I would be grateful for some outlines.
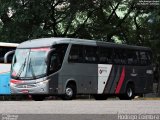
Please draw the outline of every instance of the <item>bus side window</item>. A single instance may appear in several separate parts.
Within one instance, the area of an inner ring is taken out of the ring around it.
[[[49,71],[50,74],[57,71],[61,68],[65,54],[66,50],[67,50],[68,44],[57,44],[59,45],[55,45],[52,47],[56,50],[52,52],[50,56]]]
[[[122,49],[119,51],[120,58],[121,60],[121,64],[127,64],[127,58],[126,51],[128,50]]]
[[[50,74],[54,72],[55,72],[60,69],[61,65],[60,60],[58,54],[57,54],[53,52],[51,55],[50,60],[49,68],[49,72]]]
[[[146,51],[147,59],[147,63],[149,66],[152,62],[152,55],[151,51]]]
[[[79,45],[72,45],[69,55],[68,62],[75,63],[82,63],[83,61],[82,56],[83,58],[83,46]]]
[[[1,46],[0,49],[0,63],[4,63],[4,57],[5,53],[6,53],[10,50],[7,50],[7,48],[3,46]]]
[[[128,65],[137,65],[139,61],[139,56],[138,51],[132,50],[128,50],[127,53],[127,61]]]
[[[98,62],[97,55],[97,47],[91,46],[84,46],[84,58],[86,63],[97,63]]]
[[[134,51],[133,58],[134,65],[138,65],[139,63],[139,52],[138,51]]]
[[[126,61],[127,57],[126,59],[126,53],[125,49],[120,49],[122,48],[118,49],[114,49],[114,63],[117,64],[126,64],[127,62]]]
[[[14,53],[10,54],[7,58],[7,63],[11,63],[12,61],[12,59],[14,55]]]
[[[140,51],[140,61],[141,65],[147,65],[147,56],[145,51]]]
[[[111,48],[103,47],[99,47],[98,53],[99,53],[98,57],[99,55],[99,60],[100,64],[107,64],[112,63],[112,57],[113,59],[112,53],[113,55],[113,50]]]
[[[4,61],[4,57],[3,50],[0,46],[0,63],[3,63]]]
[[[0,63],[4,63],[4,55],[8,52],[16,49],[14,48],[16,47],[7,47],[1,46],[0,49]],[[7,61],[9,62],[7,63],[10,63],[12,62],[13,55],[15,54],[11,54],[11,56],[10,54]]]

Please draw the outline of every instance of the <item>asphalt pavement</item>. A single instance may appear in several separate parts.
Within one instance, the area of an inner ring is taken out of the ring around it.
[[[6,120],[5,117],[9,117],[6,115],[9,115],[12,117],[15,117],[10,115],[19,115],[19,118],[13,120],[18,120],[22,118],[26,120],[30,119],[35,118],[35,120],[38,120],[46,118],[46,120],[55,118],[56,119],[61,120],[66,119],[70,120],[75,119],[79,120],[84,118],[85,119],[90,120],[94,119],[98,120],[109,119],[111,120],[116,118],[119,119],[117,115],[129,114],[133,114],[137,115],[146,114],[144,115],[151,114],[155,114],[160,115],[160,100],[133,100],[129,101],[125,100],[105,100],[101,101],[91,100],[73,100],[69,101],[57,100],[34,101],[31,100],[27,101],[0,101],[0,109],[1,119]]]

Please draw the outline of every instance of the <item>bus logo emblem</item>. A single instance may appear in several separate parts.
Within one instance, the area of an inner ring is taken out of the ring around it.
[[[104,72],[108,73],[107,72],[107,70],[104,70],[100,69],[99,72],[101,74]]]
[[[27,88],[27,85],[23,85],[23,88]]]

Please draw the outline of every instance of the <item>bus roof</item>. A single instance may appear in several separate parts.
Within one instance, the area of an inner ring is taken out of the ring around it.
[[[57,38],[51,37],[53,38],[44,38],[29,40],[24,42],[20,44],[17,48],[34,48],[47,47],[51,47],[56,44],[68,43],[85,45],[100,46],[115,47],[122,48],[133,49],[150,50],[150,48],[148,47],[137,46],[124,44],[118,44],[109,42],[105,42],[92,40],[81,39],[73,38]]]
[[[0,42],[0,46],[11,47],[16,47],[20,44],[16,43],[12,43]]]

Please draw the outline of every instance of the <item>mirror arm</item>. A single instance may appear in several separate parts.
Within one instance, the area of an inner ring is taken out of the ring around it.
[[[15,52],[15,50],[7,52],[4,56],[4,63],[7,63],[7,59],[9,55]]]

